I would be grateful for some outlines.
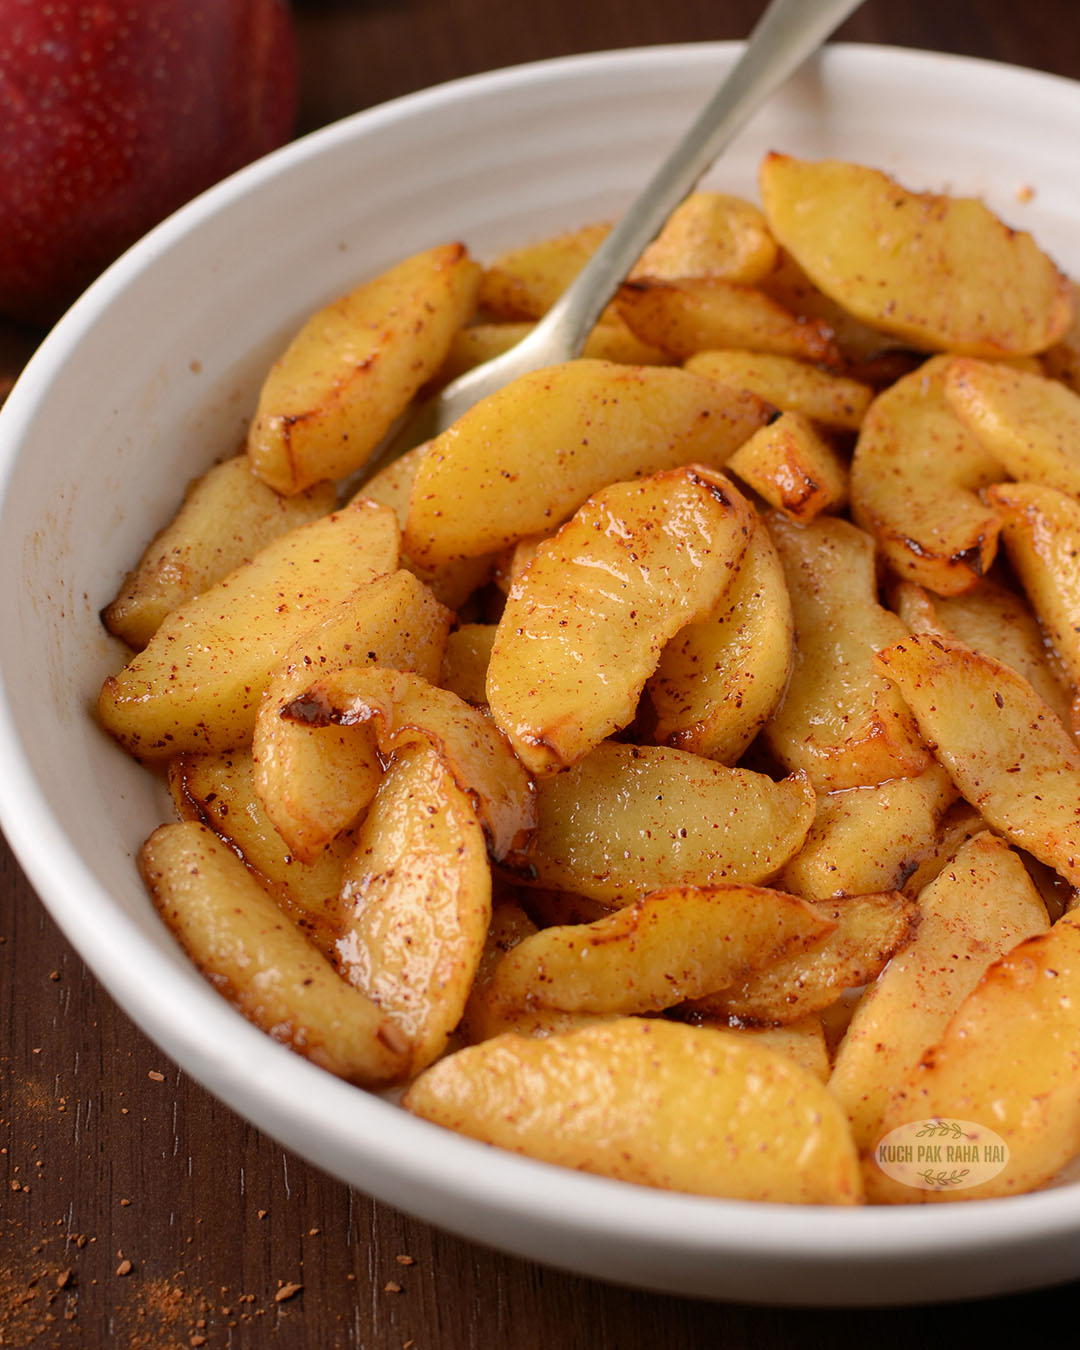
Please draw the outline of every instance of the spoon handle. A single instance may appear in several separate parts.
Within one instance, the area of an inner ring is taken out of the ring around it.
[[[773,0],[753,31],[739,60],[680,141],[581,272],[541,323],[550,341],[559,337],[569,357],[577,354],[612,295],[646,247],[751,115],[799,66],[859,4],[862,0]]]
[[[737,63],[682,138],[573,282],[533,330],[510,350],[463,374],[420,410],[382,458],[390,458],[450,426],[475,403],[520,374],[578,357],[591,328],[645,247],[750,116],[863,0],[772,0],[751,35]]]

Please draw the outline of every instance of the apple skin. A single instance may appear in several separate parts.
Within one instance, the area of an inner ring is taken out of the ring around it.
[[[0,0],[0,311],[35,324],[51,322],[110,261],[167,214],[217,180],[288,139],[297,110],[298,70],[295,36],[286,0]]]

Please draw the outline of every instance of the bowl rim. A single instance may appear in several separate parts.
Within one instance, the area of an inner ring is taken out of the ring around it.
[[[617,1242],[628,1228],[649,1232],[651,1242],[676,1250],[715,1254],[731,1248],[768,1258],[806,1255],[858,1264],[908,1254],[946,1256],[960,1244],[970,1254],[1080,1233],[1080,1187],[1067,1186],[1004,1199],[945,1206],[861,1207],[794,1206],[716,1199],[655,1190],[536,1162],[451,1133],[317,1069],[251,1026],[193,970],[177,969],[111,900],[55,819],[32,771],[0,669],[0,822],[28,879],[60,928],[128,1016],[179,1064],[245,1118],[317,1164],[342,1175],[331,1156],[339,1150],[368,1152],[369,1178],[343,1178],[400,1207],[431,1212],[414,1200],[421,1190],[441,1195],[445,1206],[482,1203],[512,1221],[522,1218]],[[731,57],[741,42],[674,43],[577,54],[466,76],[368,108],[292,142],[207,190],[159,225],[106,270],[51,331],[30,361],[0,413],[0,511],[17,457],[40,405],[67,360],[113,301],[179,239],[259,185],[289,173],[294,164],[400,119],[429,114],[459,100],[595,72],[663,66],[680,69],[692,58]],[[951,71],[961,66],[1080,98],[1080,84],[1062,77],[989,60],[867,44],[835,43],[826,50],[826,63],[879,62],[923,72],[931,62]],[[178,1006],[191,1011],[190,1025],[169,1015]],[[322,1144],[308,1138],[317,1111]],[[452,1229],[451,1218],[429,1219]]]

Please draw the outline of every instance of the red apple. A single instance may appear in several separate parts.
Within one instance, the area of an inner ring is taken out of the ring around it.
[[[213,182],[286,140],[292,128],[297,99],[297,65],[294,35],[286,0],[0,0],[0,311],[37,322],[53,319],[109,261],[165,215]]]

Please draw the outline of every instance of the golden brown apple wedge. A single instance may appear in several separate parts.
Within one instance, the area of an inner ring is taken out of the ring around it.
[[[1067,331],[1072,313],[1069,283],[1027,233],[1007,227],[980,200],[909,191],[879,170],[835,160],[812,162],[770,152],[761,163],[759,181],[765,213],[772,233],[821,289],[859,319],[920,349],[990,357],[1036,353],[1051,345]]]
[[[825,938],[835,924],[826,912],[782,892],[732,883],[704,887],[674,887],[653,893],[594,922],[547,928],[520,941],[494,969],[488,997],[511,1007],[545,1006],[568,1012],[631,1014],[659,1011],[733,986],[753,972],[770,965],[795,948],[801,950]]]
[[[895,684],[960,791],[994,829],[1077,885],[1080,881],[1080,748],[1028,682],[1003,664],[945,638],[912,636],[877,654],[877,667]]]
[[[852,1204],[862,1199],[858,1165],[844,1114],[819,1081],[786,1057],[734,1034],[657,1020],[629,1018],[545,1039],[506,1034],[451,1055],[424,1073],[409,1089],[403,1104],[420,1116],[466,1135],[546,1161],[635,1183],[698,1194],[793,1203]]]
[[[944,386],[952,357],[936,357],[902,378],[875,399],[863,423],[852,459],[850,485],[852,515],[857,523],[874,535],[887,561],[898,574],[944,596],[969,590],[989,569],[996,555],[1001,514],[978,496],[980,489],[1006,476],[1003,466],[959,419],[945,399]]]
[[[455,425],[429,443],[417,470],[404,537],[405,550],[425,568],[505,548],[523,537],[551,533],[593,493],[611,484],[693,462],[718,467],[770,414],[765,404],[745,391],[727,389],[678,368],[631,366],[581,359],[518,378],[465,413]]]
[[[140,853],[140,870],[163,920],[207,979],[256,1026],[327,1070],[362,1086],[380,1086],[405,1075],[407,1043],[388,1015],[340,978],[332,966],[282,913],[233,851],[207,828],[193,821],[158,827]]]
[[[435,374],[445,358],[453,335],[474,310],[481,270],[460,243],[450,243],[413,256],[312,314],[268,373],[248,436],[248,455],[256,474],[277,491],[291,495],[325,479],[342,479],[361,467],[423,384]]]
[[[399,747],[357,836],[356,848],[345,867],[341,896],[343,931],[337,946],[338,964],[346,979],[381,1009],[409,1045],[409,1067],[412,1074],[435,1059],[460,1021],[480,962],[491,915],[491,880],[483,831],[472,802],[430,744],[422,743]]]
[[[883,1120],[891,1096],[931,1046],[991,963],[1024,939],[1049,927],[1045,908],[1019,857],[997,836],[984,831],[963,845],[934,881],[919,894],[921,920],[914,937],[863,995],[837,1055],[829,1088],[849,1113],[858,1145],[869,1150],[885,1131]]]
[[[785,697],[762,731],[770,752],[788,769],[806,771],[817,789],[826,791],[872,785],[922,772],[930,762],[930,754],[906,705],[873,665],[874,652],[902,637],[905,628],[897,616],[883,608],[877,601],[874,540],[862,530],[842,519],[822,517],[801,528],[775,512],[766,519],[782,563],[791,602],[796,638],[792,674]]]
[[[126,576],[117,595],[101,614],[107,629],[137,651],[143,649],[168,614],[252,558],[264,546],[297,526],[331,512],[337,503],[334,485],[326,481],[290,498],[281,496],[255,476],[246,455],[239,455],[218,464],[190,484],[181,507],[171,522],[150,542],[133,571]]]
[[[358,587],[397,568],[400,532],[391,510],[367,501],[293,530],[265,547],[250,561],[173,613],[160,627],[147,647],[104,683],[97,706],[101,723],[131,754],[156,760],[186,751],[222,751],[242,746],[250,740],[261,698],[284,651]]]
[[[755,523],[751,506],[726,478],[696,465],[610,486],[590,498],[555,536],[540,543],[532,560],[511,587],[493,644],[487,671],[487,699],[492,717],[533,774],[546,774],[577,761],[604,739],[633,720],[644,684],[656,668],[665,645],[684,626],[706,617],[732,584]]]
[[[707,886],[723,880],[757,884],[776,874],[799,848],[813,820],[815,796],[804,774],[777,781],[749,770],[725,767],[695,755],[671,748],[638,746],[607,741],[569,770],[537,782],[537,827],[526,848],[505,860],[512,875],[528,884],[588,896],[609,905],[624,905],[652,891],[679,885]]]

